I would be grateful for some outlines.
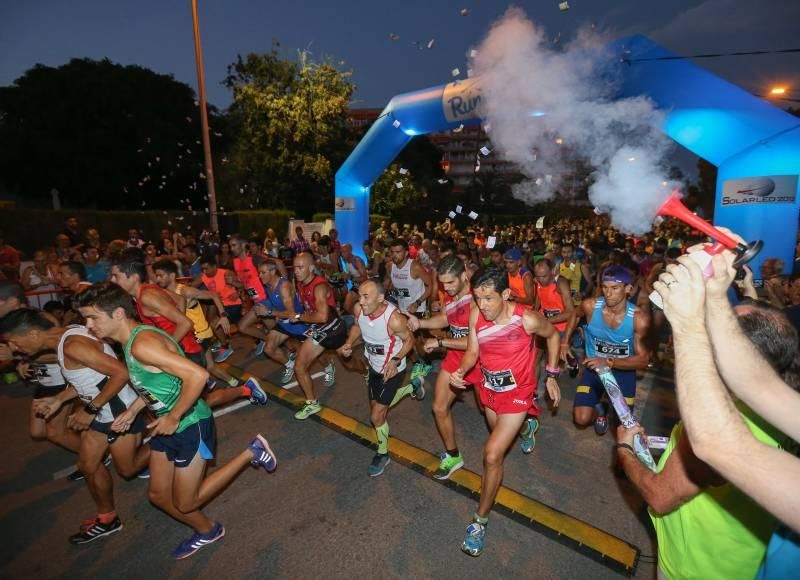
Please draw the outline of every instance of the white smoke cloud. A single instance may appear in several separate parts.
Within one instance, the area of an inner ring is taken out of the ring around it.
[[[546,201],[567,187],[560,177],[573,173],[575,158],[587,159],[596,169],[588,195],[594,205],[608,211],[615,226],[628,233],[640,234],[650,230],[655,213],[674,185],[666,176],[665,159],[672,142],[658,129],[663,117],[647,97],[638,97],[615,100],[614,56],[604,49],[606,41],[588,30],[579,33],[576,40],[562,53],[551,50],[545,31],[530,21],[521,9],[512,6],[490,30],[471,63],[476,76],[480,76],[491,140],[505,158],[516,163],[527,180],[514,187],[514,195],[528,203]]]

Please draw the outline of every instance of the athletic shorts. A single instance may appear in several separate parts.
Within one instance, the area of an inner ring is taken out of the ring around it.
[[[153,437],[149,443],[152,451],[166,453],[168,459],[174,463],[176,468],[182,468],[188,466],[199,451],[202,458],[207,461],[213,459],[216,442],[215,427],[213,417],[210,416],[185,428],[182,432],[167,436],[162,435]]]
[[[229,322],[232,324],[237,324],[241,320],[242,316],[242,304],[236,304],[234,305],[228,305],[224,306],[225,311],[228,315]]]
[[[120,437],[129,434],[133,434],[142,433],[146,428],[147,422],[144,416],[144,411],[140,411],[135,418],[129,430],[123,433],[112,431],[111,427],[114,422],[101,422],[95,419],[90,425],[90,429],[107,435],[109,444],[113,443]]]
[[[441,364],[441,369],[451,374],[455,372],[459,367],[464,355],[464,351],[452,350],[447,350],[446,355]],[[483,384],[483,376],[480,367],[479,361],[465,376],[465,380],[468,385],[478,386]]]
[[[579,379],[574,404],[575,407],[594,407],[602,398],[605,393],[605,390],[600,379],[596,373],[586,367]],[[636,385],[636,371],[630,370],[611,370],[618,383],[628,405],[632,410],[635,401]]]
[[[480,399],[483,406],[494,411],[497,415],[508,414],[513,414],[525,412],[533,416],[538,416],[541,411],[534,398],[536,391],[536,386],[525,387],[519,386],[509,391],[503,392],[497,392],[487,388],[481,383],[481,387],[479,390]]]
[[[369,369],[368,388],[369,400],[387,406],[391,404],[397,391],[403,384],[406,373],[406,369],[400,371],[388,381],[384,382],[382,373],[376,372],[370,365]]]
[[[276,331],[289,337],[289,338],[293,338],[301,342],[305,341],[307,337],[304,333],[295,333],[291,332],[281,324],[278,322],[272,330]]]
[[[194,363],[204,368],[206,367],[206,363],[204,355],[207,349],[206,347],[203,347],[201,342],[201,351],[194,353],[186,353],[186,357]]]
[[[343,320],[337,316],[329,322],[324,324],[313,324],[305,333],[306,337],[311,339],[317,345],[325,349],[337,349],[343,345],[347,338],[347,332],[345,324]]]
[[[45,386],[37,383],[33,383],[35,386],[34,394],[33,395],[33,399],[39,399],[51,397],[55,396],[61,393],[67,388],[66,384],[51,386]]]

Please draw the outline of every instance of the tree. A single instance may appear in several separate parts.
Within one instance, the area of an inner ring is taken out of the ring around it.
[[[427,197],[427,190],[418,187],[412,177],[410,172],[404,174],[400,173],[401,167],[397,164],[392,164],[373,184],[371,192],[371,213],[390,215],[406,209],[418,207]]]
[[[344,160],[354,143],[347,127],[347,108],[354,90],[349,72],[341,72],[328,60],[318,63],[312,61],[308,52],[301,52],[297,63],[280,58],[277,41],[269,54],[251,54],[229,66],[226,84],[232,91],[234,101],[230,109],[230,121],[237,133],[229,155],[229,162],[220,173],[224,198],[232,204],[257,204],[261,206],[300,209],[309,214],[332,207],[332,191],[334,172]]]
[[[202,207],[205,188],[201,175],[203,168],[199,114],[191,87],[172,78],[137,66],[121,66],[108,60],[74,59],[59,68],[36,65],[10,86],[0,87],[0,176],[4,189],[31,198],[49,198],[52,187],[58,189],[68,206],[124,209],[141,208],[143,203],[149,208],[176,207],[179,199],[189,198],[198,208]],[[217,128],[222,123],[212,108],[211,124],[215,129],[212,139],[218,144],[222,138]]]

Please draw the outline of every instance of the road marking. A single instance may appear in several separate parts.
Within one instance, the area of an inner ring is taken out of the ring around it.
[[[598,528],[502,485],[499,490],[494,509],[522,524],[576,550],[610,568],[631,575],[635,573],[640,553],[639,548]],[[392,458],[435,481],[476,500],[479,495],[481,478],[479,474],[463,468],[455,472],[448,481],[439,481],[431,478],[441,461],[438,456],[392,436],[389,441],[389,452]],[[375,448],[377,443],[374,428],[331,408],[323,406],[321,411],[310,418],[321,423],[370,448]],[[292,409],[299,409],[304,402],[303,398],[268,382],[261,386],[277,401]],[[225,370],[241,379],[250,378],[250,374],[239,368],[227,365]]]
[[[218,409],[213,412],[213,416],[217,418],[236,411],[240,409],[251,405],[250,400],[242,400],[230,404],[224,407]],[[73,465],[59,470],[53,473],[52,480],[59,480],[66,477],[78,469]],[[283,389],[290,389],[295,387],[299,384],[296,380],[280,387]],[[325,373],[320,371],[311,375],[312,380],[322,377]],[[147,443],[151,437],[144,438],[143,444]],[[260,377],[252,377],[258,380]]]

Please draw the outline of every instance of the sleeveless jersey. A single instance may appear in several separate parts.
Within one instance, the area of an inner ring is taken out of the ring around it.
[[[445,293],[444,301],[446,314],[449,327],[449,333],[452,338],[463,338],[468,336],[469,332],[469,324],[470,310],[473,300],[471,292],[467,292],[459,300],[452,297]]]
[[[228,285],[225,279],[226,269],[218,268],[214,276],[210,277],[202,272],[201,278],[203,283],[209,291],[217,292],[224,306],[231,306],[240,305],[241,301],[237,290]]]
[[[382,373],[385,367],[393,356],[400,352],[403,347],[403,340],[396,336],[389,336],[389,320],[397,309],[393,304],[386,303],[384,311],[374,318],[361,312],[357,320],[365,345],[364,346],[365,354],[372,369],[378,373]],[[398,373],[406,369],[406,361],[404,357],[398,364]]]
[[[414,279],[411,275],[411,268],[413,261],[409,258],[401,268],[392,263],[391,274],[391,281],[394,288],[394,294],[397,299],[399,308],[402,313],[408,313],[407,309],[410,304],[416,301],[424,294],[425,290],[424,282],[420,279]],[[420,304],[414,314],[420,313],[424,313],[426,308],[425,304]]]
[[[580,263],[574,262],[569,266],[562,262],[559,266],[559,275],[569,281],[570,291],[574,301],[577,305],[580,301],[580,288],[582,277],[582,273]]]
[[[508,277],[509,287],[513,296],[518,297],[525,297],[526,295],[524,284],[524,276],[529,273],[529,270],[523,267],[519,271],[516,275],[507,274]],[[533,305],[522,305],[524,308],[531,309]]]
[[[295,281],[297,294],[305,312],[312,313],[316,312],[315,291],[316,287],[323,284],[328,285],[328,298],[327,302],[329,307],[329,311],[328,322],[337,316],[336,306],[333,289],[330,286],[325,278],[319,275],[315,275],[311,282],[307,284]]]
[[[185,298],[186,302],[186,306],[185,315],[193,322],[194,336],[200,341],[213,337],[213,332],[207,320],[201,305],[197,299],[188,297],[184,295],[185,284],[176,284],[176,292]]]
[[[529,389],[536,389],[537,384],[533,368],[536,351],[534,336],[528,335],[523,326],[523,317],[526,307],[516,303],[510,322],[500,325],[485,320],[483,314],[479,312],[476,330],[479,346],[481,366],[484,377],[484,387],[497,392],[511,391],[516,388]]]
[[[360,279],[361,275],[356,265],[356,259],[355,255],[350,263],[344,257],[340,256],[340,263],[342,271],[348,274],[349,278],[347,281],[347,285],[348,289],[356,291],[358,290],[360,283]]]
[[[165,294],[175,306],[175,301],[167,291],[154,284],[142,284],[139,295],[135,303],[138,315],[143,324],[156,327],[170,334],[174,331],[177,325],[170,320],[160,315],[156,315],[152,317],[145,315],[141,303],[141,296],[145,289],[152,288]],[[180,344],[185,352],[192,354],[201,352],[201,348],[194,337],[193,333],[188,333],[181,339]]]
[[[69,336],[81,336],[100,342],[83,326],[75,325],[67,328],[61,338],[57,347],[57,354],[60,368],[64,377],[75,389],[83,403],[89,403],[101,392],[105,385],[108,377],[91,368],[85,367],[78,369],[66,369],[64,361],[64,345]],[[110,423],[121,414],[138,398],[137,393],[127,384],[114,397],[100,408],[100,412],[96,416],[96,420],[101,423]],[[111,346],[102,341],[103,353],[117,359],[116,355]]]
[[[264,285],[267,300],[269,307],[273,310],[282,311],[287,309],[280,292],[281,284],[288,283],[285,278],[281,277],[275,287],[272,290],[268,285]],[[277,326],[288,334],[299,336],[304,334],[308,329],[310,325],[303,323],[288,323],[281,320],[276,320]],[[296,292],[294,295],[294,312],[303,314],[304,310]]]
[[[266,299],[266,294],[263,286],[258,276],[258,271],[253,261],[252,255],[244,258],[234,257],[233,262],[235,272],[243,284],[247,294],[254,303],[259,303]]]
[[[612,329],[607,326],[603,317],[602,310],[605,304],[605,298],[601,297],[596,300],[591,321],[586,327],[585,331],[586,339],[586,357],[619,358],[626,358],[634,355],[634,314],[636,309],[635,304],[628,301],[624,319],[618,328]]]
[[[543,286],[536,282],[537,290],[537,295],[539,299],[541,313],[548,319],[558,315],[564,312],[564,303],[558,287],[558,279],[557,276],[553,283],[547,286]],[[556,329],[563,333],[566,329],[567,321],[555,323]]]
[[[123,349],[132,385],[145,402],[150,410],[158,417],[166,415],[172,410],[180,395],[182,387],[182,381],[178,377],[162,372],[153,372],[143,367],[134,357],[131,351],[132,346],[137,336],[144,331],[150,331],[159,333],[171,340],[178,348],[178,352],[183,356],[183,351],[180,346],[171,335],[155,327],[142,325],[135,327],[132,331],[129,339]],[[211,415],[211,410],[203,399],[199,398],[180,420],[176,433],[180,433],[188,427]]]

